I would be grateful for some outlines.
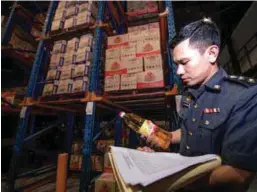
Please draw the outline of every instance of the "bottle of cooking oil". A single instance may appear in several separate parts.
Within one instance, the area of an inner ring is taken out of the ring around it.
[[[171,139],[172,135],[168,132],[154,124],[152,121],[145,119],[133,113],[130,113],[120,112],[119,115],[124,121],[126,125],[138,133],[139,133],[146,136],[151,136],[156,140],[157,140],[160,147],[164,149],[167,149],[169,146],[171,142]]]

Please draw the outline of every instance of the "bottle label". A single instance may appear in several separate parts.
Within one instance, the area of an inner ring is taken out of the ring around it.
[[[154,134],[158,128],[154,123],[151,123],[153,122],[149,120],[145,120],[142,126],[140,127],[139,132],[144,135],[148,135],[146,136]]]

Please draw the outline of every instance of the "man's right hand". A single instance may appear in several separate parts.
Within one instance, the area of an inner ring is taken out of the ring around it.
[[[138,147],[137,150],[147,152],[156,152],[154,150],[149,147],[145,146],[146,147]]]

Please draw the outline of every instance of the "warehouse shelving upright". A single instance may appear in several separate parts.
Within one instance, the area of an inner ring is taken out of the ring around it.
[[[124,33],[128,23],[125,16],[125,10],[126,2],[106,2],[102,1],[98,2],[98,11],[96,21],[96,25],[94,29],[95,33],[95,45],[93,49],[93,58],[90,73],[89,89],[83,96],[74,98],[68,98],[60,100],[48,101],[41,100],[39,96],[42,86],[39,82],[43,81],[44,74],[41,69],[45,66],[49,51],[46,41],[53,40],[49,33],[53,16],[58,2],[51,0],[47,15],[33,65],[26,95],[20,115],[20,119],[13,152],[12,164],[9,176],[9,191],[13,191],[18,162],[24,140],[29,117],[31,110],[35,108],[61,112],[66,115],[67,133],[67,152],[70,153],[72,138],[72,131],[75,114],[84,114],[84,143],[82,152],[83,156],[83,160],[80,181],[80,191],[87,191],[91,181],[91,152],[93,140],[93,131],[95,127],[99,127],[99,122],[95,116],[102,115],[107,111],[113,113],[114,117],[116,133],[116,145],[120,145],[120,138],[122,123],[121,119],[115,115],[121,110],[129,112],[142,108],[148,111],[153,110],[158,115],[165,115],[165,111],[170,102],[170,97],[177,93],[176,87],[174,83],[174,67],[171,62],[171,58],[168,59],[169,67],[169,84],[170,86],[168,90],[163,90],[151,93],[140,93],[122,96],[120,100],[114,97],[103,95],[100,90],[100,69],[103,62],[101,52],[105,34],[113,34],[113,29],[110,29],[104,22],[104,18],[106,9],[112,21],[116,34],[120,34]],[[160,20],[162,31],[164,35],[163,39],[165,42],[164,46],[166,56],[168,53],[168,40],[175,36],[173,12],[171,2],[166,2],[164,7],[168,8],[164,16],[157,16]],[[160,100],[159,103],[154,103],[147,108],[147,100],[154,101],[156,98]],[[33,133],[29,138],[39,137],[40,133]],[[128,103],[128,97],[132,99],[132,103]],[[168,35],[165,31],[168,22]],[[157,110],[164,110],[160,114]],[[157,107],[161,105],[161,109]],[[76,30],[72,32],[77,33]]]

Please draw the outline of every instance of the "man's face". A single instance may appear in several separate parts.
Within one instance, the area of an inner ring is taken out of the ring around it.
[[[189,86],[200,85],[204,82],[210,73],[211,68],[211,64],[209,58],[210,58],[208,52],[207,54],[207,50],[202,54],[195,48],[189,44],[189,39],[183,41],[176,46],[173,51],[173,59],[176,64],[177,64],[177,73],[181,78],[184,84]]]

